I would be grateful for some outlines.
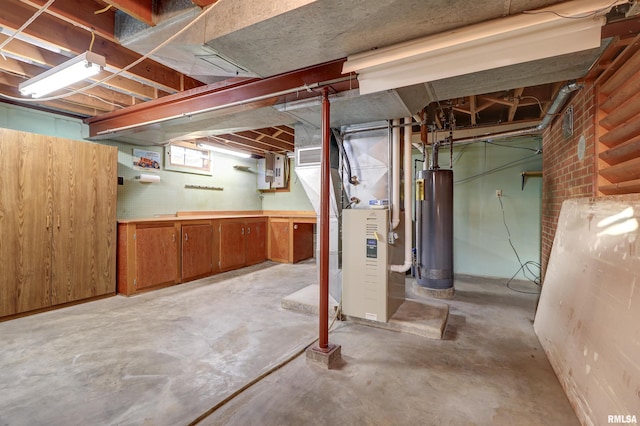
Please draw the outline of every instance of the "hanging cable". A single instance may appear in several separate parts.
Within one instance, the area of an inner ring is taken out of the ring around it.
[[[3,59],[6,60],[6,58],[2,51],[5,46],[15,38],[29,25],[43,13],[47,10],[50,5],[54,3],[55,0],[50,0],[41,7],[41,8],[36,11],[33,16],[26,21],[21,27],[5,40],[4,42],[0,43],[0,55],[2,55]]]
[[[75,94],[83,93],[85,91],[107,82],[139,64],[161,49],[181,35],[206,16],[211,9],[220,2],[215,2],[203,8],[202,12],[184,27],[175,33],[170,37],[132,63],[101,80],[97,81],[82,88],[74,90],[68,93],[59,95],[35,99],[14,97],[0,93],[0,97],[19,102],[38,103],[66,98]],[[54,0],[49,0],[52,4]]]
[[[332,132],[339,150],[341,158],[343,158],[347,171],[349,183],[355,185],[359,184],[357,176],[353,176],[350,161],[344,147],[342,135],[334,128],[332,128]]]
[[[498,199],[500,204],[502,215],[503,223],[505,227],[508,241],[516,257],[520,267],[512,277],[508,280],[506,285],[509,289],[523,293],[538,294],[538,292],[527,292],[513,289],[510,284],[518,273],[522,271],[524,277],[536,285],[540,286],[539,276],[540,277],[541,266],[538,262],[532,261],[528,261],[523,263],[512,241],[510,230],[507,224],[504,207],[502,200],[502,195],[498,195]],[[532,270],[532,266],[537,269],[537,272]],[[526,276],[528,272],[530,276]]]

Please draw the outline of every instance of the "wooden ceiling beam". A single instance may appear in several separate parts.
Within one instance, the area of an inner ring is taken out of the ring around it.
[[[91,34],[84,29],[70,25],[50,15],[42,14],[22,32],[27,35],[46,43],[75,54],[80,54],[89,49],[91,42]],[[200,86],[203,84],[192,78],[188,77],[152,60],[148,59],[126,72],[143,83],[170,92],[176,92]],[[108,68],[119,71],[139,59],[141,55],[97,35],[92,51],[106,57]],[[3,0],[3,12],[0,16],[0,26],[15,30],[33,15],[34,10],[19,0]]]
[[[41,48],[20,40],[14,39],[4,47],[3,51],[23,62],[40,64],[47,67],[53,67],[62,63],[69,59],[66,56]],[[158,90],[155,88],[121,76],[110,79],[107,85],[116,93],[120,93],[124,96],[132,96],[144,100],[154,99],[158,97]],[[92,81],[99,81],[112,74],[104,71],[92,79]],[[9,36],[0,33],[0,43],[4,42]],[[40,68],[40,71],[28,77],[32,77],[46,70]],[[0,69],[3,68],[3,61],[0,61]],[[124,104],[130,104],[129,101]]]
[[[98,35],[111,41],[115,42],[114,30],[115,26],[115,9],[112,8],[101,13],[95,14],[99,9],[96,2],[89,1],[67,0],[57,0],[45,10],[47,14],[64,21],[72,25],[80,27],[88,31],[93,31]],[[48,0],[19,0],[23,3],[37,9],[41,8]]]
[[[508,118],[507,122],[511,122],[513,121],[519,105],[520,101],[520,97],[521,97],[524,90],[524,87],[520,88],[516,88],[514,91],[514,99],[513,104],[509,107]]]
[[[218,2],[218,0],[192,0],[192,3],[200,7],[204,7],[203,8],[207,6],[212,5]]]
[[[469,105],[471,116],[471,125],[476,127],[477,123],[477,116],[478,112],[476,103],[477,99],[475,95],[473,95],[469,97]]]
[[[280,149],[289,151],[293,151],[294,145],[290,143],[285,142],[269,136],[261,135],[264,137],[257,139],[260,135],[259,133],[252,131],[244,131],[242,132],[236,132],[235,134],[255,140],[257,140],[261,142],[272,146],[277,149]]]
[[[286,149],[281,149],[272,145],[272,144],[265,142],[256,140],[248,136],[237,133],[230,134],[218,135],[218,137],[234,142],[239,143],[249,144],[251,146],[270,152],[283,152],[288,150]]]
[[[254,143],[254,141],[246,140],[240,137],[238,137],[232,134],[227,134],[223,135],[211,136],[210,139],[218,142],[221,147],[225,147],[242,149],[251,151],[260,155],[264,155],[264,153],[269,152],[269,149],[261,147]]]
[[[150,26],[155,26],[153,11],[153,4],[152,0],[102,0],[106,3],[113,6],[119,10]]]

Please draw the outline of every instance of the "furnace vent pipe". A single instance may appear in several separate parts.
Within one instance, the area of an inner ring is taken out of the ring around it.
[[[392,215],[391,230],[396,229],[400,222],[400,136],[399,119],[394,119],[392,122],[392,195]]]
[[[411,169],[411,152],[412,148],[411,137],[412,134],[411,129],[412,117],[405,117],[404,122],[404,150],[403,154],[404,182],[404,192],[405,230],[404,235],[405,253],[404,264],[400,265],[391,265],[390,268],[392,272],[406,272],[411,268],[412,264],[412,207],[413,203],[411,193],[412,178]],[[394,193],[399,191],[399,184],[396,191],[394,187]]]

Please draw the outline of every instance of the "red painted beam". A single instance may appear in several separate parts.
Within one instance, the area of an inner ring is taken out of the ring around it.
[[[328,312],[329,306],[328,302],[329,290],[329,233],[330,223],[329,221],[330,167],[330,105],[328,95],[329,90],[326,86],[322,91],[322,111],[321,122],[322,136],[321,181],[320,224],[320,257],[319,262],[320,274],[319,285],[320,289],[319,312],[319,334],[318,347],[321,351],[325,351],[329,349],[328,334]]]
[[[171,95],[85,120],[89,127],[90,137],[96,139],[107,138],[146,126],[216,109],[224,109],[241,104],[244,109],[264,106],[266,100],[273,94],[272,103],[273,104],[319,96],[316,89],[323,85],[329,85],[334,93],[359,87],[354,74],[349,81],[343,80],[350,77],[342,75],[342,65],[345,58],[263,79],[242,80],[224,87],[220,83],[199,87]],[[281,93],[301,88],[287,95]]]

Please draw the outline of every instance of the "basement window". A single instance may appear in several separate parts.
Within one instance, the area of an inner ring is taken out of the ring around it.
[[[208,175],[212,175],[211,159],[209,150],[198,148],[193,144],[185,142],[177,142],[169,145],[165,148],[165,169],[175,171]]]

